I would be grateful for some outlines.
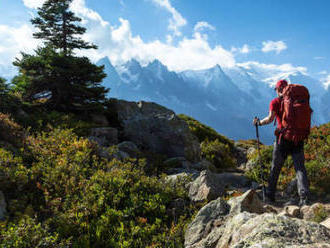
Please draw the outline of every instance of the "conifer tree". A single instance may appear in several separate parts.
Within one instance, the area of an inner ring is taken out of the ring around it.
[[[33,101],[42,98],[47,99],[46,103],[49,108],[62,111],[66,111],[85,110],[92,109],[96,106],[103,103],[108,90],[101,86],[100,84],[106,75],[103,71],[104,67],[93,65],[87,57],[76,57],[74,54],[74,49],[96,49],[95,45],[87,43],[79,37],[87,30],[77,24],[82,20],[75,16],[73,12],[69,11],[69,7],[72,0],[47,0],[38,11],[38,16],[30,21],[38,28],[38,32],[33,34],[35,38],[44,40],[44,46],[37,49],[33,55],[22,53],[22,59],[17,59],[13,64],[19,68],[19,75],[13,81],[17,88],[23,91],[22,94],[23,99],[27,101]]]
[[[38,9],[38,14],[39,16],[31,20],[32,24],[33,24],[40,30],[32,35],[35,37],[35,38],[45,40],[47,45],[50,45],[56,49],[60,49],[65,55],[71,54],[73,49],[86,49],[97,48],[97,46],[88,43],[82,40],[79,36],[85,33],[86,29],[82,27],[77,24],[82,19],[74,15],[75,14],[68,9],[72,0],[47,0],[42,7]]]

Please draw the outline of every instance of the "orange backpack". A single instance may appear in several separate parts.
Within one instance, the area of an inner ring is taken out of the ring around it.
[[[297,84],[290,84],[283,89],[283,96],[282,100],[281,107],[283,113],[282,120],[282,124],[283,128],[280,132],[279,140],[282,137],[293,142],[297,143],[307,138],[310,132],[311,122],[311,115],[313,111],[310,107],[309,101],[310,97],[308,89],[305,86]]]

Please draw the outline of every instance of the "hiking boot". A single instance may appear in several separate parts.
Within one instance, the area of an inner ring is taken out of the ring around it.
[[[302,197],[301,199],[300,197],[299,206],[300,207],[301,207],[309,205],[310,203],[307,197]]]
[[[298,199],[294,198],[291,198],[290,200],[285,203],[284,202],[284,206],[297,206],[298,204]]]

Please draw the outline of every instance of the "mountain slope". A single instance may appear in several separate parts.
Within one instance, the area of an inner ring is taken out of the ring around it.
[[[100,60],[97,65],[105,65],[105,71],[108,76],[105,81],[104,85],[111,88],[109,96],[116,98],[133,101],[152,101],[172,109],[177,113],[183,113],[194,117],[212,127],[221,133],[233,139],[249,139],[255,137],[255,128],[250,124],[254,116],[265,117],[268,113],[269,103],[276,95],[272,88],[273,79],[285,76],[290,82],[305,84],[310,90],[311,96],[311,105],[314,110],[313,123],[318,125],[330,120],[322,104],[328,97],[321,97],[327,93],[319,81],[297,71],[285,74],[276,71],[272,74],[256,66],[245,67],[241,66],[230,68],[222,68],[218,65],[204,70],[191,70],[180,72],[169,71],[167,67],[157,60],[156,60],[143,67],[138,61],[133,59],[121,65],[113,66],[107,57]],[[273,139],[272,124],[260,129],[263,142],[271,143]]]

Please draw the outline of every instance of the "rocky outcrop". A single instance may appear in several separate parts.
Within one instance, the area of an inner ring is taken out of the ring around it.
[[[326,227],[330,230],[330,217],[328,218],[324,221],[320,223],[322,225]]]
[[[90,132],[90,135],[89,140],[93,141],[100,145],[106,147],[117,144],[118,142],[118,131],[116,128],[108,127],[103,127],[101,128],[92,128]]]
[[[155,153],[165,154],[169,157],[184,157],[191,161],[196,162],[200,160],[200,147],[197,139],[190,131],[186,122],[178,118],[173,111],[166,108],[155,103],[147,102],[131,102],[112,99],[112,106],[117,114],[117,118],[122,128],[123,137],[135,143],[143,150],[148,150]]]
[[[273,213],[267,213],[260,215],[247,212],[243,212],[226,221],[225,231],[215,247],[217,248],[240,247],[253,247],[276,248],[293,247],[298,248],[303,247],[307,248],[308,247],[312,248],[321,247],[325,248],[330,247],[330,230],[319,224],[298,219],[290,218],[283,216],[279,216]]]
[[[241,196],[237,197],[234,197],[229,200],[228,203],[231,207],[230,213],[232,214],[236,214],[245,211],[253,213],[258,213],[260,214],[265,212],[265,210],[262,203],[254,190],[249,190]]]
[[[191,184],[189,191],[189,196],[192,201],[196,202],[215,199],[218,197],[223,196],[226,191],[230,189],[235,189],[247,187],[250,185],[250,181],[243,175],[238,173],[223,173],[217,174],[206,170],[201,172],[199,177],[193,182]]]
[[[140,153],[140,151],[136,145],[135,143],[129,141],[126,141],[119,143],[118,146],[117,146],[120,151],[127,153],[130,157],[135,158],[139,157]]]
[[[314,203],[313,205],[309,206],[303,206],[300,210],[300,217],[306,220],[317,220],[318,216],[322,215],[325,216],[330,216],[330,204]]]
[[[185,248],[195,248],[214,247],[222,235],[224,231],[224,225],[225,221],[230,209],[230,207],[225,201],[220,198],[218,198],[205,206],[199,211],[193,222],[189,225],[185,234]]]
[[[254,190],[250,190],[241,196],[231,200],[227,203],[220,198],[212,201],[201,209],[194,220],[188,227],[185,234],[185,248],[246,248],[250,247],[275,248],[282,248],[286,247],[297,248],[330,248],[330,230],[323,225],[317,223],[290,217],[284,215],[273,213],[261,213],[268,210],[263,207]]]

